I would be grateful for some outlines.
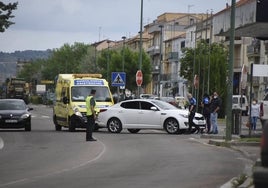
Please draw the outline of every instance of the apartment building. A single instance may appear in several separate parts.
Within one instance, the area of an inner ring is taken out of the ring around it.
[[[225,44],[228,49],[230,43],[229,38],[230,21],[231,9],[230,5],[226,5],[223,9],[215,14],[211,12],[197,14],[183,13],[165,13],[158,16],[156,20],[144,26],[142,38],[143,47],[151,57],[152,71],[152,83],[146,87],[146,92],[161,96],[173,96],[178,95],[185,96],[187,89],[187,81],[180,77],[180,58],[182,54],[181,50],[185,47],[195,48],[196,43],[201,39],[205,39],[208,43],[217,42]],[[240,85],[241,71],[244,64],[249,75],[250,72],[250,66],[252,63],[257,64],[267,64],[267,56],[268,42],[264,41],[268,39],[268,33],[266,32],[268,28],[268,16],[265,11],[268,6],[268,1],[248,0],[240,0],[236,5],[235,25],[234,58],[233,73],[234,71],[233,94],[244,94],[249,95],[249,78],[245,87],[241,89]],[[253,77],[253,94],[255,98],[261,98],[267,90],[268,86],[268,78]],[[137,50],[140,42],[139,35],[125,41],[127,46]],[[123,39],[119,44],[122,45]]]

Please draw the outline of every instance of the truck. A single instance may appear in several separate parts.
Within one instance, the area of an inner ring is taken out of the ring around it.
[[[55,80],[56,87],[55,88],[55,101],[53,107],[53,120],[55,127],[55,131],[61,131],[62,127],[67,128],[71,132],[75,131],[77,127],[78,128],[85,128],[87,123],[86,110],[86,104],[85,99],[90,93],[92,89],[96,90],[95,100],[97,109],[101,111],[114,104],[113,98],[107,80],[103,79],[101,74],[58,74]],[[96,123],[95,130],[99,128]]]
[[[25,79],[21,78],[13,78],[15,77],[7,79],[6,86],[7,84],[6,91],[6,98],[24,99],[22,100],[24,100],[26,104],[28,104],[29,90],[29,85],[26,81]]]

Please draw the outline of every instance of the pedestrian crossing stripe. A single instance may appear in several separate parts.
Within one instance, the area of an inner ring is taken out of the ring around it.
[[[119,85],[125,84],[124,81],[120,75],[121,74],[117,74],[117,75],[113,81],[112,84],[116,84],[114,85],[121,84]]]

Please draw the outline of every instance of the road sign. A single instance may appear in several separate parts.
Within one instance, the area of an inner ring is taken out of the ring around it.
[[[137,86],[141,86],[143,81],[143,75],[141,70],[138,70],[136,74],[136,82]]]
[[[124,86],[125,88],[126,78],[126,73],[124,72],[112,72],[112,81],[111,85],[114,86],[119,87]]]

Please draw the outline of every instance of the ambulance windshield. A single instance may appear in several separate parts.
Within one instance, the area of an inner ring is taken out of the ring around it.
[[[71,90],[71,95],[72,101],[80,102],[84,102],[87,96],[90,95],[91,90],[94,89],[96,90],[95,98],[96,102],[112,102],[112,99],[109,90],[109,88],[105,86],[73,86]]]

